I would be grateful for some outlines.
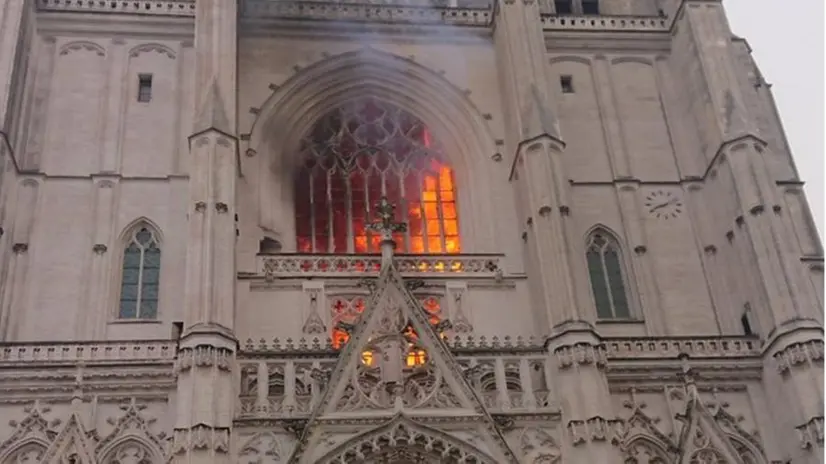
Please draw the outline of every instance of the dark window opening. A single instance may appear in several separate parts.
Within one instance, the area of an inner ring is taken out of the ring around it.
[[[138,102],[150,102],[152,97],[152,75],[146,74],[139,75],[138,98]]]
[[[582,6],[583,14],[588,15],[599,15],[599,4],[598,0],[582,0]]]
[[[172,332],[171,336],[172,340],[180,340],[181,337],[183,332],[183,322],[179,321],[176,321],[172,323]]]
[[[555,3],[555,10],[556,14],[573,14],[572,0],[555,0],[554,5]]]
[[[560,82],[561,88],[563,93],[569,94],[570,93],[574,93],[574,89],[572,80],[572,76],[568,75],[560,76]]]
[[[746,309],[741,317],[740,321],[743,329],[744,335],[750,336],[755,334],[754,333],[749,320],[749,311],[750,310]]]
[[[280,253],[282,249],[282,246],[280,242],[274,239],[267,237],[265,237],[260,240],[259,245],[259,253],[264,254]]]

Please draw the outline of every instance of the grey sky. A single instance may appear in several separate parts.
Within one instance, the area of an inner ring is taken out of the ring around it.
[[[819,230],[822,237],[824,230],[824,0],[723,0],[732,30],[736,35],[746,38],[753,50],[753,54],[766,80],[773,85],[773,91],[798,170],[806,185],[805,190]]]

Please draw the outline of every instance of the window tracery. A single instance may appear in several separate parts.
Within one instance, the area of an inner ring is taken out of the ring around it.
[[[41,462],[46,451],[45,447],[37,443],[30,443],[23,446],[10,457],[6,462],[10,464],[37,464]]]
[[[152,464],[152,453],[139,443],[132,441],[128,441],[116,449],[107,460],[104,461],[103,464]]]
[[[382,195],[397,206],[396,221],[408,223],[408,231],[394,235],[398,251],[412,253],[459,253],[461,249],[453,170],[445,161],[443,146],[433,138],[426,124],[408,112],[376,98],[368,97],[346,103],[319,120],[302,142],[300,151],[303,163],[299,168],[295,185],[297,251],[311,253],[371,253],[379,251],[380,236],[366,228],[371,219],[370,208]]]
[[[593,296],[595,301],[598,317],[602,319],[623,319],[631,317],[628,299],[626,282],[623,269],[620,246],[618,242],[613,236],[602,230],[597,230],[590,235],[586,248],[586,258]]]
[[[134,228],[124,249],[123,256],[119,311],[118,315],[120,319],[153,319],[157,318],[158,306],[159,279],[161,252],[157,235],[148,225],[142,225]]]

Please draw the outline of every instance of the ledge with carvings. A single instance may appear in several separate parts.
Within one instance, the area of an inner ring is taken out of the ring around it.
[[[602,15],[598,16],[588,15],[564,15],[542,14],[541,19],[544,31],[598,31],[602,32],[611,31],[644,32],[668,32],[671,27],[671,20],[665,17],[655,16],[612,16]]]
[[[379,255],[371,254],[350,254],[344,255],[287,253],[289,254],[259,254],[256,259],[256,274],[245,276],[249,278],[262,277],[268,281],[286,277],[324,277],[328,278],[341,277],[358,278],[378,276],[381,259]],[[398,254],[394,259],[397,266],[403,276],[424,278],[445,277],[465,278],[470,277],[488,277],[500,279],[504,276],[501,261],[504,255],[496,254],[417,255]]]
[[[37,8],[42,11],[58,11],[88,13],[106,13],[129,14],[194,17],[196,0],[90,0],[37,0]]]
[[[429,2],[378,2],[314,1],[310,0],[296,1],[247,0],[242,3],[239,15],[246,20],[266,21],[270,20],[311,21],[342,21],[356,23],[364,22],[394,24],[405,24],[417,26],[453,26],[489,28],[493,17],[492,9],[484,2],[465,6],[434,5]]]
[[[176,342],[171,340],[148,340],[144,341],[52,342],[17,342],[0,344],[0,404],[22,404],[36,400],[61,402],[79,394],[84,398],[94,397],[101,401],[117,401],[133,396],[164,400],[175,387],[174,363],[176,356]]]

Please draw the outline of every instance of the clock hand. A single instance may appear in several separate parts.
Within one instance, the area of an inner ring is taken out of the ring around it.
[[[662,203],[655,206],[651,208],[650,212],[652,212],[652,213],[670,204],[670,200],[666,202]]]

